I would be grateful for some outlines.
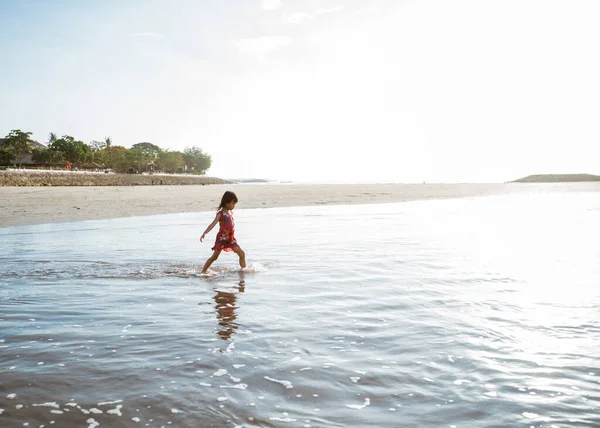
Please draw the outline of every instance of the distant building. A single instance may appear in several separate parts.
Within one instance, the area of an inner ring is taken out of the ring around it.
[[[15,159],[14,163],[16,164],[20,164],[24,165],[29,164],[33,164],[32,158],[32,154],[27,154],[19,158]],[[0,150],[4,148],[10,148],[10,147],[7,143],[5,138],[0,138]],[[42,144],[35,141],[32,144],[33,148],[44,149],[46,148],[46,146]]]

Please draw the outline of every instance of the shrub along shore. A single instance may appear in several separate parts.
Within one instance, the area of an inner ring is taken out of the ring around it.
[[[152,174],[154,175],[130,174],[116,174],[64,172],[53,171],[47,172],[0,171],[0,186],[120,186],[176,185],[197,185],[226,184],[230,182],[219,178],[202,176],[186,175]]]

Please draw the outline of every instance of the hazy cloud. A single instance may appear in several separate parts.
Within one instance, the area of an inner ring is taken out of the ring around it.
[[[242,39],[237,42],[237,47],[241,53],[250,54],[264,54],[281,48],[291,43],[293,39],[287,36],[264,36],[262,37]]]
[[[315,19],[313,16],[307,13],[303,12],[293,12],[295,13],[283,14],[283,15],[282,19],[286,22],[296,24],[301,24],[301,23]]]
[[[263,0],[262,2],[262,6],[263,10],[273,10],[277,9],[282,6],[280,5],[282,4],[281,0]]]
[[[342,10],[343,8],[344,10],[345,5],[339,5],[341,6],[337,6],[329,8],[319,8],[316,13],[318,14],[331,13],[337,12]]]
[[[150,32],[137,32],[139,33],[134,33],[133,32],[132,37],[137,37],[156,38],[162,38],[166,37],[162,34]]]

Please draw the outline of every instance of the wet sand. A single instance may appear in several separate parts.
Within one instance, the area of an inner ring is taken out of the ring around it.
[[[234,190],[239,198],[238,209],[292,206],[386,203],[428,199],[484,196],[517,193],[600,191],[600,183],[584,183],[520,184],[515,183],[505,184],[259,184],[164,186],[124,186],[108,187],[104,186],[76,187],[0,187],[0,227],[113,218],[187,212],[211,211],[217,207],[224,190]]]

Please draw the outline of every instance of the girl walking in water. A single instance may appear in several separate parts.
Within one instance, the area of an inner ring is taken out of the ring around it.
[[[217,234],[212,256],[206,262],[202,269],[202,273],[206,273],[211,264],[218,259],[221,251],[234,252],[239,256],[239,263],[242,268],[246,268],[245,253],[238,244],[234,235],[234,220],[232,211],[235,207],[238,201],[236,194],[230,191],[226,191],[222,197],[215,219],[207,228],[200,238],[201,243],[203,241],[207,233],[209,233],[218,222],[219,224],[219,230]]]

